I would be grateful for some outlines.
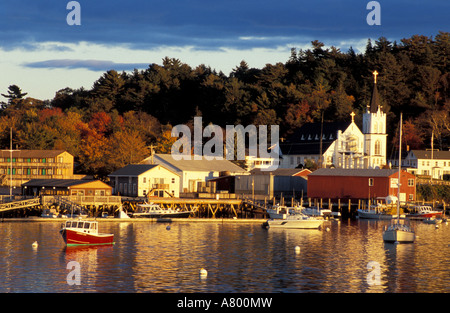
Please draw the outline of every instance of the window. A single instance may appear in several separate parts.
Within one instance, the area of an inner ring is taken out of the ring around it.
[[[369,186],[374,186],[374,179],[373,178],[369,178]]]
[[[378,139],[375,143],[375,149],[374,154],[377,155],[381,155],[381,143]]]
[[[409,187],[414,186],[414,179],[408,179],[408,185]]]
[[[347,140],[347,150],[349,151],[353,151],[353,152],[357,151],[358,141],[357,143],[357,138],[353,136],[349,136]]]
[[[414,199],[414,195],[413,194],[409,194],[409,201],[413,201]]]
[[[172,184],[175,183],[175,178],[172,178],[171,180]]]
[[[146,183],[146,177],[143,177],[143,183]]]

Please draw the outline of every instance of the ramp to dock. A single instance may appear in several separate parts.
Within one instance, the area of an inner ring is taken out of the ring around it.
[[[32,207],[40,205],[40,198],[31,198],[33,199],[28,199],[24,200],[14,201],[0,204],[0,212],[5,212],[7,211],[19,209]]]

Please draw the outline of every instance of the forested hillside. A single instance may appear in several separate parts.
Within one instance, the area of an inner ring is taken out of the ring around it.
[[[429,148],[432,131],[435,139],[435,148],[448,149],[450,145],[450,33],[441,32],[433,37],[417,35],[399,42],[390,42],[382,37],[374,42],[368,41],[364,54],[357,54],[351,49],[345,52],[333,47],[327,49],[322,42],[314,41],[308,50],[292,49],[284,63],[268,64],[262,69],[250,68],[244,60],[228,75],[203,65],[194,68],[177,59],[166,57],[160,65],[151,63],[147,69],[119,73],[112,69],[101,76],[89,90],[67,88],[57,91],[53,99],[46,101],[26,97],[26,92],[13,84],[4,94],[5,98],[0,115],[0,142],[5,149],[9,144],[9,128],[13,127],[14,147],[21,149],[65,149],[74,155],[79,163],[78,171],[102,176],[130,162],[137,162],[149,153],[149,145],[154,145],[157,152],[168,152],[174,139],[170,137],[171,125],[191,124],[194,116],[202,115],[204,124],[213,123],[223,127],[228,124],[280,125],[281,137],[285,137],[306,122],[319,121],[323,111],[325,121],[349,121],[351,112],[355,111],[357,124],[361,125],[363,112],[370,100],[373,84],[372,72],[376,70],[379,74],[377,81],[383,109],[388,115],[389,142],[394,144],[400,111],[404,113],[404,143],[412,149]]]

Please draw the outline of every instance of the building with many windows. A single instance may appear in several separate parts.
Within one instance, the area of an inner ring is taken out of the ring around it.
[[[19,186],[32,179],[67,179],[80,178],[74,176],[80,176],[73,174],[74,160],[73,156],[66,151],[62,150],[0,150],[0,185],[6,185]]]
[[[441,180],[445,178],[444,175],[450,175],[450,151],[444,151],[416,150],[410,150],[407,155],[402,161],[402,167],[412,174],[420,176],[428,176],[433,179],[439,179]],[[392,164],[398,166],[398,160],[392,160]]]

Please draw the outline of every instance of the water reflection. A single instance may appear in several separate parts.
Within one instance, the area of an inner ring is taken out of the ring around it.
[[[124,223],[104,222],[99,225],[103,232],[115,233],[115,245],[110,246],[66,248],[58,233],[59,223],[0,223],[0,265],[2,269],[0,291],[5,292],[237,292],[450,292],[450,276],[449,271],[450,225],[435,229],[433,225],[415,223],[418,238],[414,244],[385,244],[382,239],[383,221],[348,220],[328,222],[325,226],[328,230],[262,229],[259,224],[221,223],[174,223],[170,225],[155,223]],[[69,261],[78,261],[81,268],[81,286],[69,286],[65,280],[69,271],[66,267]],[[370,270],[367,266],[370,262],[378,262],[380,271],[379,283],[374,284],[367,280]],[[205,268],[209,271],[207,279],[199,279],[199,268]],[[40,243],[37,249],[31,248],[31,243],[36,240]],[[300,253],[295,252],[295,246],[300,246]]]

